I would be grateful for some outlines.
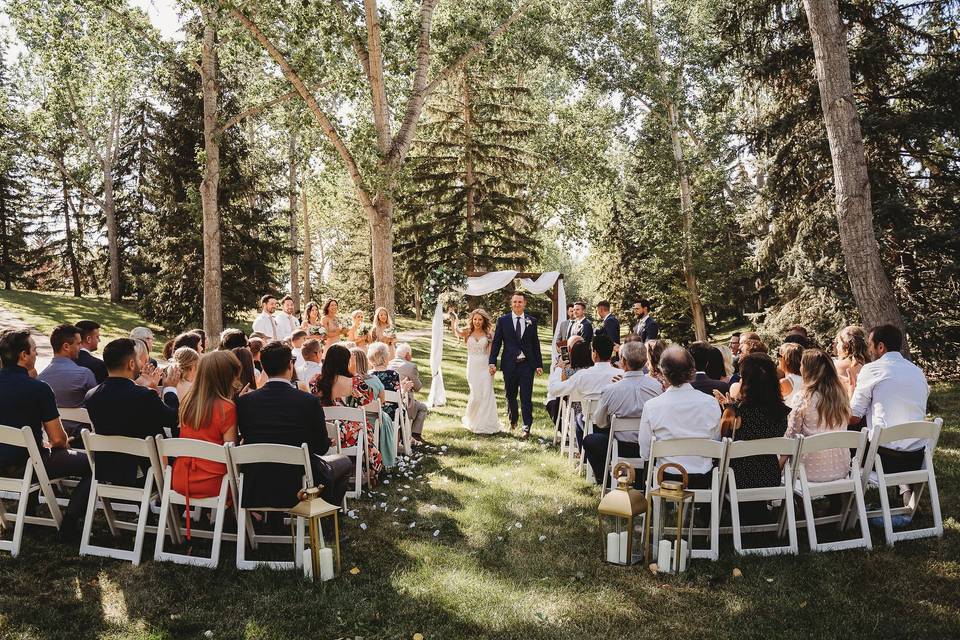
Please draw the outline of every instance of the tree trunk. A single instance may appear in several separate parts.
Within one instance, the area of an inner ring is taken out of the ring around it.
[[[296,133],[291,133],[289,144],[289,264],[291,293],[294,303],[295,313],[299,312],[300,306],[300,281],[298,269],[298,238],[297,234],[298,216],[297,204],[298,198],[297,181],[296,142]]]
[[[70,214],[69,189],[65,176],[62,180],[63,212],[65,228],[66,251],[68,260],[70,267],[73,290],[74,297],[81,297],[81,288],[79,266],[73,244],[73,234],[71,229]]]
[[[476,264],[475,245],[472,241],[474,237],[475,195],[475,183],[474,160],[472,152],[472,118],[471,99],[468,70],[465,66],[462,79],[463,83],[462,97],[463,101],[463,134],[465,147],[464,152],[466,200],[465,213],[466,217],[465,250],[468,271],[476,271]]]
[[[418,322],[422,320],[423,303],[422,294],[422,283],[419,282],[415,283],[413,292],[414,298],[415,317]]]
[[[300,195],[302,206],[303,244],[303,256],[302,260],[303,282],[303,299],[305,304],[312,300],[311,270],[312,246],[310,225],[307,192],[307,176],[305,175],[303,181],[303,187]]]
[[[217,135],[219,120],[217,69],[215,11],[207,6],[201,6],[204,25],[200,70],[203,105],[203,119],[205,160],[201,188],[201,195],[203,222],[203,326],[208,338],[216,344],[222,329],[222,291],[221,233],[218,206],[218,192],[220,175],[219,142]]]
[[[0,267],[3,271],[4,285],[4,290],[10,290],[12,286],[10,255],[10,244],[11,240],[8,236],[7,215],[7,200],[4,196],[4,191],[0,189]]]
[[[870,327],[882,324],[891,324],[903,330],[904,326],[891,285],[883,268],[873,226],[871,196],[866,158],[858,116],[853,95],[845,28],[841,21],[836,0],[803,0],[812,38],[821,103],[831,152],[836,196],[836,212],[845,265],[853,294],[864,325]]]
[[[112,172],[112,163],[105,159],[102,164],[103,178],[103,206],[106,223],[109,259],[110,293],[110,300],[114,303],[120,302],[121,298],[120,266],[119,261],[119,231],[116,217],[114,191],[114,182]]]
[[[386,193],[380,193],[375,199],[375,206],[367,209],[367,213],[371,236],[371,256],[374,285],[374,308],[385,307],[391,316],[395,315],[394,267],[393,256],[393,232],[392,217],[394,203],[391,196]]]

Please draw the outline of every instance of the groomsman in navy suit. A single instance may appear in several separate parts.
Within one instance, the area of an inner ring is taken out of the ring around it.
[[[503,354],[500,366],[503,372],[511,430],[515,429],[518,421],[518,390],[523,421],[522,439],[528,438],[533,422],[533,411],[532,396],[534,373],[542,376],[543,366],[536,321],[533,317],[525,314],[526,296],[521,292],[515,292],[511,298],[511,313],[501,316],[496,323],[495,333],[489,359],[489,368],[491,376],[495,374],[497,367],[497,359],[503,347]]]
[[[596,306],[598,316],[600,319],[600,325],[595,331],[595,335],[606,335],[616,345],[621,344],[620,333],[620,324],[618,320],[614,315],[610,313],[610,302],[606,300],[601,300]]]

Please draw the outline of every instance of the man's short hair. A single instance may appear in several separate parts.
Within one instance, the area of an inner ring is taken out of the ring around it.
[[[802,325],[796,324],[788,327],[787,333],[790,334],[801,335],[808,338],[808,331],[806,327]]]
[[[53,329],[50,336],[50,341],[51,347],[54,353],[58,353],[65,344],[72,343],[75,336],[80,335],[80,329],[74,325],[68,324],[60,324]]]
[[[101,328],[101,325],[91,320],[80,320],[74,324],[80,330],[81,340],[84,340],[95,331]]]
[[[153,332],[147,327],[139,326],[130,331],[129,337],[132,339],[149,340],[153,340],[154,336]]]
[[[395,345],[395,355],[401,358],[405,358],[408,354],[412,356],[412,348],[408,343],[400,342]]]
[[[228,328],[221,332],[219,350],[231,350],[238,347],[247,347],[247,340],[246,336],[242,330],[234,328]]]
[[[320,341],[316,339],[310,339],[305,341],[301,349],[301,356],[305,361],[315,356],[319,355],[322,346]]]
[[[645,345],[639,341],[631,341],[621,345],[619,352],[620,360],[626,363],[631,371],[641,371],[647,361],[647,355]]]
[[[109,371],[116,371],[124,369],[129,361],[136,358],[136,341],[129,338],[118,338],[108,343],[104,348],[102,353],[104,363]]]
[[[664,377],[671,386],[680,386],[691,381],[696,371],[693,357],[688,350],[676,345],[671,345],[665,349],[660,358],[660,370]]]
[[[191,331],[180,334],[174,339],[174,352],[175,350],[185,346],[192,348],[200,353],[201,349],[200,346],[202,342],[202,339],[200,335]]]
[[[736,331],[731,334],[731,338],[735,337],[739,340],[741,333],[742,332]]]
[[[291,300],[292,303],[293,299],[290,295],[286,295],[280,300],[281,304],[289,300],[290,302]]]
[[[639,299],[637,302],[640,306],[649,310],[653,309],[651,301],[648,299]]]
[[[691,344],[688,349],[692,357],[697,371],[705,371],[710,358],[710,345],[704,342],[698,341]]]
[[[610,302],[607,300],[602,300],[598,302],[597,301],[596,307],[605,309],[609,311],[611,306]]]
[[[292,333],[290,338],[292,342],[301,338],[305,338],[307,336],[307,332],[299,329]]]
[[[280,341],[272,341],[264,346],[260,352],[261,364],[265,373],[270,377],[281,376],[287,372],[291,364],[292,350]]]
[[[587,306],[585,302],[581,300],[580,300],[573,302],[573,306],[579,306],[585,309],[586,309],[586,305]]]
[[[809,345],[809,341],[806,335],[801,334],[797,333],[793,333],[785,336],[783,343],[786,344],[796,344],[806,349]]]
[[[869,335],[869,340],[875,345],[884,344],[887,351],[901,351],[903,347],[903,334],[901,330],[895,326],[890,324],[884,324],[871,328]]]
[[[30,331],[25,329],[10,329],[0,332],[0,362],[4,367],[17,365],[21,353],[30,351]]]
[[[592,349],[602,361],[607,361],[611,358],[613,351],[613,343],[611,339],[605,335],[594,335],[591,345]]]
[[[527,297],[525,292],[517,290],[512,293],[510,297],[511,297],[511,299],[516,296],[521,296],[525,301]]]
[[[759,340],[755,339],[749,339],[740,341],[740,351],[742,355],[747,355],[751,353],[768,353],[769,350],[766,344]]]
[[[275,296],[274,296],[270,294],[265,294],[267,295],[262,296],[260,300],[260,303],[261,307],[269,302],[270,299],[275,299]]]

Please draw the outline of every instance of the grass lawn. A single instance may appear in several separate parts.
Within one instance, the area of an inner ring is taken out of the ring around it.
[[[799,557],[738,558],[724,536],[720,562],[694,561],[682,577],[653,576],[640,566],[628,569],[605,565],[596,528],[597,492],[572,472],[551,446],[545,415],[539,409],[534,437],[523,443],[509,435],[473,437],[458,425],[466,401],[465,350],[447,337],[444,372],[449,404],[432,412],[425,435],[437,449],[422,458],[409,478],[394,474],[379,495],[350,503],[357,516],[344,524],[344,576],[330,584],[310,584],[291,572],[237,572],[233,567],[234,545],[224,544],[220,569],[211,570],[147,561],[138,568],[116,561],[78,557],[77,548],[58,545],[52,531],[28,526],[20,558],[0,554],[0,638],[202,638],[207,630],[216,638],[410,638],[419,632],[426,638],[578,639],[631,636],[709,638],[742,637],[955,637],[960,635],[960,526],[957,521],[960,489],[960,385],[937,385],[932,404],[946,422],[936,462],[946,529],[943,539],[905,542],[890,550],[882,546],[882,532],[874,531],[875,550],[813,554],[803,551]],[[413,342],[421,373],[427,374],[429,338]],[[145,556],[152,555],[153,538],[148,535]],[[543,394],[546,379],[540,378],[535,392]],[[742,578],[731,578],[734,567],[742,570]]]

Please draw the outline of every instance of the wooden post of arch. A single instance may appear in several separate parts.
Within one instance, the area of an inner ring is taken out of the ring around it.
[[[551,306],[552,310],[551,317],[551,335],[556,329],[557,324],[560,319],[560,311],[557,307],[558,289],[560,282],[564,279],[564,274],[560,273],[550,292]],[[534,280],[538,279],[543,273],[525,272],[518,272],[514,278],[524,278]],[[467,277],[480,277],[490,272],[484,271],[468,271]]]

